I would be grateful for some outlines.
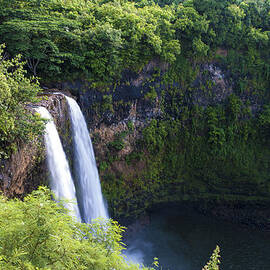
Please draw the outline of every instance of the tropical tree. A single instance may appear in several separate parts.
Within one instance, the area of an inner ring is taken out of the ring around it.
[[[0,158],[8,158],[12,152],[16,149],[16,145],[21,141],[26,141],[33,138],[42,131],[42,121],[35,115],[29,112],[25,107],[28,103],[37,101],[37,94],[40,90],[38,83],[35,80],[27,78],[25,75],[26,72],[23,67],[24,64],[21,60],[20,56],[14,58],[10,60],[7,60],[2,57],[5,46],[1,46],[0,49]]]

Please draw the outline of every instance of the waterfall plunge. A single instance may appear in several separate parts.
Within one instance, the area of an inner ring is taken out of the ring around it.
[[[62,199],[72,201],[65,204],[66,208],[71,211],[71,215],[77,218],[78,222],[81,220],[76,198],[75,193],[75,189],[66,157],[60,140],[56,127],[50,114],[47,109],[43,107],[40,107],[35,110],[41,115],[41,117],[49,120],[46,125],[45,132],[45,140],[47,155],[47,160],[51,177],[51,188],[55,195],[57,199]]]
[[[93,149],[92,144],[84,117],[77,102],[73,98],[66,97],[69,106],[70,112],[70,116],[72,124],[74,150],[75,158],[75,170],[77,178],[77,182],[76,187],[78,199],[79,204],[83,221],[87,223],[90,223],[92,219],[101,218],[108,218],[107,211],[103,199],[102,195],[100,182]]]

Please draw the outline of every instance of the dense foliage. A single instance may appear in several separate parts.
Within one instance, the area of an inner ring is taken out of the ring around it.
[[[269,148],[270,130],[270,0],[185,0],[139,0],[135,1],[121,0],[117,1],[103,0],[89,1],[77,0],[0,0],[0,42],[7,45],[1,49],[0,72],[0,158],[9,156],[18,141],[30,139],[41,130],[41,122],[25,111],[25,103],[34,102],[39,88],[35,82],[27,78],[22,66],[26,68],[29,76],[40,76],[43,83],[53,83],[65,81],[84,80],[91,83],[91,87],[104,91],[101,107],[103,111],[116,111],[113,96],[121,80],[122,72],[127,70],[139,73],[148,62],[153,60],[169,64],[167,70],[154,74],[152,87],[144,97],[149,104],[158,98],[162,106],[162,118],[152,120],[142,132],[142,139],[136,143],[133,152],[123,158],[127,165],[136,167],[138,163],[143,164],[136,177],[130,178],[126,175],[115,174],[111,168],[114,161],[119,161],[117,153],[125,147],[124,139],[132,128],[132,124],[127,133],[119,134],[113,142],[108,143],[108,157],[101,165],[103,185],[109,204],[114,215],[136,215],[138,211],[145,209],[158,202],[200,200],[210,200],[230,202],[269,203],[270,193],[270,152]],[[119,227],[112,225],[112,236],[116,238],[116,253],[106,247],[106,239],[98,241],[87,233],[90,225],[75,224],[63,213],[63,209],[48,201],[48,197],[41,192],[26,198],[25,202],[2,200],[3,204],[17,207],[12,217],[17,223],[10,230],[17,233],[18,243],[3,232],[1,236],[12,259],[7,261],[5,249],[1,250],[1,263],[11,268],[17,266],[28,269],[35,267],[67,267],[71,269],[91,265],[96,269],[129,269],[120,257]],[[211,63],[221,67],[230,88],[219,101],[215,100],[215,83],[202,65]],[[19,227],[25,225],[27,233],[34,224],[43,224],[42,230],[30,230],[37,238],[29,239]],[[208,265],[204,269],[218,269],[218,248]],[[37,214],[35,221],[20,223],[20,217]],[[49,208],[37,207],[33,213],[24,208],[28,203],[31,207],[43,204]],[[53,221],[49,223],[39,216],[42,209],[47,219]],[[8,231],[7,218],[2,219],[1,223]],[[55,250],[53,254],[47,254],[49,249]],[[45,252],[39,253],[39,244]],[[88,237],[84,239],[80,233],[85,233]],[[205,103],[197,102],[197,96]],[[55,209],[59,215],[51,215]],[[91,260],[86,254],[93,254]],[[64,228],[61,232],[59,223]]]
[[[26,110],[25,105],[31,102],[35,102],[37,99],[37,94],[40,89],[37,83],[25,76],[26,72],[23,67],[23,63],[20,57],[16,57],[10,60],[5,59],[5,54],[3,54],[3,50],[4,46],[0,46],[0,51],[0,158],[8,158],[12,152],[16,149],[17,144],[22,141],[27,141],[32,139],[42,131],[42,121],[35,115]]]
[[[138,71],[150,60],[158,58],[170,64],[170,71],[165,75],[166,83],[180,82],[181,88],[189,89],[197,75],[193,70],[197,63],[208,61],[219,61],[231,72],[234,90],[238,95],[249,96],[251,100],[268,105],[269,96],[270,60],[269,35],[270,27],[270,0],[250,1],[227,0],[223,1],[207,0],[169,1],[107,1],[99,0],[95,1],[31,0],[15,0],[11,1],[0,0],[0,43],[6,44],[3,56],[10,58],[20,54],[30,75],[40,76],[43,82],[84,79],[93,83],[93,87],[116,82],[121,76],[121,72],[126,69]],[[11,116],[4,115],[1,119],[9,119],[2,129],[2,144],[11,144],[21,128],[14,128],[14,111]],[[30,86],[30,82],[22,75],[24,79],[19,83],[27,85],[28,89],[19,91],[26,94],[27,100],[18,100],[13,94],[12,102],[16,104],[31,101],[36,93],[37,86]],[[7,69],[6,61],[1,61],[2,68]],[[1,96],[5,100],[7,93],[14,90],[5,91]],[[10,104],[0,105],[13,111]],[[2,155],[7,155],[7,151],[1,146]],[[184,104],[177,103],[178,108]],[[16,127],[21,122],[16,121]],[[169,86],[168,91],[172,90]]]
[[[136,269],[149,270],[154,268],[147,268],[131,263],[127,263],[121,253],[123,246],[121,242],[123,227],[119,226],[117,222],[110,220],[98,220],[90,224],[86,224],[77,222],[68,214],[62,203],[57,203],[51,199],[51,193],[46,187],[40,187],[40,189],[25,197],[23,201],[16,199],[10,200],[0,195],[0,268],[9,270],[18,269],[28,270],[47,269],[78,269],[105,270],[116,269],[114,270]],[[218,254],[219,250],[216,249],[205,269],[214,270],[218,269]],[[157,260],[153,262],[154,266],[158,266]]]
[[[109,81],[113,78],[118,76],[123,67],[139,68],[156,54],[161,56],[166,60],[173,61],[180,50],[179,42],[174,39],[174,31],[170,22],[173,11],[169,9],[163,10],[155,5],[144,8],[137,8],[134,3],[126,2],[110,2],[106,3],[89,1],[37,1],[1,1],[0,28],[1,41],[7,43],[7,52],[12,55],[21,53],[27,62],[29,70],[48,79],[58,74],[59,78],[83,78],[96,81]]]
[[[219,46],[230,50],[231,56],[228,63],[241,78],[239,84],[246,86],[250,77],[268,79],[270,74],[269,53],[269,39],[270,5],[269,0],[253,1],[243,1],[229,0],[223,1],[205,0],[173,1],[172,5],[162,7],[152,1],[88,1],[80,0],[74,1],[52,0],[16,0],[12,1],[0,0],[0,41],[7,44],[7,52],[14,57],[19,52],[27,63],[28,70],[35,75],[42,76],[44,80],[55,80],[58,73],[58,80],[84,78],[90,81],[101,82],[111,82],[119,77],[124,69],[140,70],[149,60],[157,57],[172,64],[177,62],[177,58],[180,54],[190,59],[201,59],[206,56],[211,56]],[[235,61],[240,64],[234,66]]]
[[[98,221],[92,224],[86,224],[75,222],[68,214],[63,206],[51,200],[51,194],[47,188],[42,188],[25,197],[24,201],[18,200],[8,200],[2,196],[0,198],[0,261],[0,268],[3,269],[69,269],[102,269],[106,270],[113,269],[139,269],[139,265],[127,264],[122,256],[120,255],[123,248],[121,242],[121,233],[124,229],[115,222],[111,221]]]

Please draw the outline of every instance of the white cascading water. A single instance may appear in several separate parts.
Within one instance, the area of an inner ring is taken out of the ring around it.
[[[72,124],[73,138],[74,149],[75,159],[75,170],[77,178],[77,182],[76,187],[78,200],[82,218],[84,222],[89,223],[94,219],[98,218],[102,218],[107,219],[108,217],[107,211],[104,202],[102,194],[100,182],[93,149],[92,144],[84,117],[77,102],[73,98],[66,97],[69,106],[70,112],[70,116]]]
[[[75,192],[75,188],[70,171],[67,159],[64,151],[55,125],[52,117],[46,108],[40,107],[35,110],[41,115],[41,117],[49,120],[46,125],[45,130],[45,140],[47,156],[47,160],[51,177],[50,186],[55,195],[56,199],[61,199],[71,201],[66,203],[65,202],[65,207],[70,211],[72,216],[76,217],[78,221],[82,221],[81,220],[79,209],[77,203]]]

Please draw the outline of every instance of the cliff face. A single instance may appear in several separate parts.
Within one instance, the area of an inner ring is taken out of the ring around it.
[[[202,211],[209,211],[223,218],[265,226],[269,226],[269,202],[270,184],[267,177],[268,155],[266,144],[261,142],[259,133],[255,136],[257,125],[252,119],[262,110],[262,102],[250,93],[238,93],[234,88],[234,81],[231,74],[218,63],[202,63],[194,65],[186,74],[168,76],[170,70],[168,65],[155,60],[146,65],[144,69],[137,73],[126,70],[120,81],[107,85],[92,85],[80,82],[62,84],[58,86],[62,91],[68,89],[77,97],[86,118],[92,138],[104,194],[108,202],[111,215],[116,218],[130,217],[134,218],[155,205],[161,203],[193,203]],[[2,190],[9,196],[22,196],[43,183],[47,183],[48,175],[46,167],[44,146],[42,140],[25,145],[21,145],[9,161],[6,161],[1,171]],[[63,95],[48,92],[40,104],[48,109],[53,116],[59,131],[64,148],[71,163],[72,155],[72,139],[69,135],[70,125],[66,102]],[[185,76],[186,80],[181,80],[181,76]]]
[[[22,197],[41,185],[48,185],[49,174],[47,169],[46,160],[46,153],[43,136],[41,136],[28,143],[18,143],[17,150],[8,160],[1,160],[0,177],[0,188],[5,195],[9,197]],[[56,94],[48,93],[41,96],[41,101],[34,106],[43,106],[47,108],[52,115],[60,133],[65,149],[70,150],[69,123],[68,119],[67,106],[64,96],[61,94]],[[28,109],[34,113],[34,107],[30,106]]]
[[[44,182],[44,170],[45,172],[44,157],[45,154],[41,142],[37,139],[32,142],[25,144],[20,144],[17,151],[13,154],[10,159],[2,162],[2,166],[0,176],[1,189],[4,194],[9,197],[22,196],[30,192],[38,186]]]
[[[191,91],[187,94],[186,90],[187,86],[181,81],[172,81],[172,79],[167,80],[163,78],[169,68],[168,64],[163,63],[156,60],[148,63],[141,72],[125,71],[122,75],[120,80],[109,85],[94,86],[86,82],[79,81],[62,83],[57,86],[61,89],[69,89],[77,98],[87,119],[89,127],[93,129],[101,125],[112,126],[124,121],[136,121],[145,122],[145,120],[162,117],[162,109],[165,107],[159,102],[161,95],[166,100],[172,99],[170,95],[166,93],[168,88],[177,88],[182,89],[182,97],[188,105],[196,105],[205,107],[224,102],[228,96],[233,93],[233,86],[231,74],[223,68],[217,63],[208,63],[195,65],[196,73],[190,84]]]
[[[260,169],[266,172],[267,168],[260,168],[259,162],[247,170],[253,159],[246,161],[253,148],[251,132],[247,135],[240,133],[246,129],[245,119],[250,119],[259,113],[263,104],[255,95],[248,93],[239,94],[234,88],[233,74],[217,63],[206,63],[194,64],[189,74],[184,74],[185,80],[180,79],[182,74],[168,78],[169,66],[156,60],[150,62],[138,73],[126,71],[118,82],[110,85],[92,85],[80,82],[65,83],[58,87],[71,90],[77,97],[86,118],[92,138],[104,194],[108,201],[111,215],[116,218],[127,217],[135,217],[158,203],[179,202],[192,202],[203,211],[207,210],[221,217],[242,222],[268,225],[269,214],[267,210],[269,203],[268,183],[266,178],[260,182],[256,178]],[[249,114],[239,113],[235,121],[229,119],[235,111],[247,110]],[[235,139],[231,140],[232,132]],[[225,149],[225,144],[231,149]],[[261,151],[258,145],[257,153]],[[250,149],[245,146],[251,144]]]
[[[142,137],[142,131],[153,119],[160,120],[179,117],[169,108],[173,98],[182,98],[188,106],[196,105],[205,108],[210,105],[221,104],[233,93],[233,87],[230,79],[230,75],[217,64],[200,64],[198,72],[192,83],[193,88],[192,92],[183,91],[181,96],[174,97],[170,92],[165,94],[168,84],[162,78],[169,68],[167,64],[162,63],[158,61],[151,61],[141,72],[137,73],[126,71],[123,75],[121,80],[113,85],[96,88],[92,88],[81,82],[69,83],[65,83],[60,86],[63,89],[70,89],[74,95],[77,95],[81,107],[83,111],[90,129],[96,152],[96,157],[99,165],[108,158],[108,152],[114,152],[120,160],[122,159],[133,151],[136,144]],[[111,165],[120,174],[133,171],[137,173],[139,168],[122,164],[118,160]],[[181,82],[174,82],[169,87],[182,88]],[[206,84],[211,84],[211,90],[207,88]],[[140,161],[137,167],[144,166]]]

